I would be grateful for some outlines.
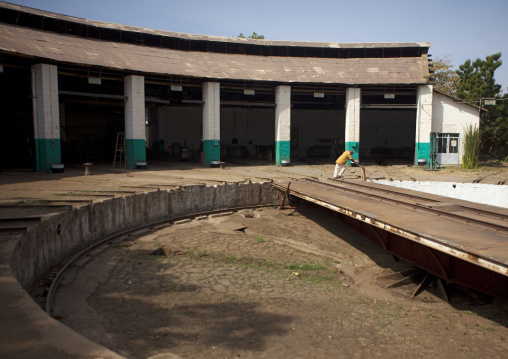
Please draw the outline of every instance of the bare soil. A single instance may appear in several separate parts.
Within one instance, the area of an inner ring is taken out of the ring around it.
[[[467,297],[454,295],[451,306],[437,296],[433,287],[411,300],[416,284],[396,289],[387,289],[384,275],[404,271],[410,267],[388,255],[320,207],[282,211],[276,208],[245,210],[220,216],[192,220],[133,235],[98,251],[83,260],[67,275],[55,303],[55,314],[66,324],[92,339],[130,358],[145,358],[164,353],[173,353],[183,358],[366,358],[505,357],[508,347],[508,303],[484,297],[478,303]]]

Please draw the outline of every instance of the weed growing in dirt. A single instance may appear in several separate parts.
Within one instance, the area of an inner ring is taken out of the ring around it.
[[[238,264],[239,260],[235,255],[230,254],[220,251],[221,252],[217,252],[210,255],[211,259],[220,262],[231,265],[234,264]]]
[[[237,258],[236,256],[223,252],[219,252],[207,255],[209,259],[229,265],[239,265],[243,270],[250,268],[278,273],[286,276],[288,271],[299,274],[294,277],[290,275],[289,280],[304,280],[308,282],[321,285],[325,284],[328,291],[339,288],[343,288],[342,283],[337,277],[337,272],[335,268],[331,268],[331,264],[328,260],[323,263],[304,263],[294,262],[286,264],[267,259],[249,256]],[[194,257],[193,260],[199,260],[199,257]]]
[[[254,238],[257,243],[263,243],[267,241],[263,238],[258,236],[257,236],[255,237]]]
[[[195,247],[191,248],[190,248],[187,253],[191,258],[197,259],[208,256],[208,253],[205,251],[200,251],[199,248]]]
[[[290,269],[294,271],[302,270],[311,271],[319,271],[327,269],[327,267],[323,265],[317,264],[304,264],[296,263],[292,263],[286,266],[285,265],[285,269]]]
[[[398,308],[393,306],[388,303],[382,303],[378,305],[378,311],[375,315],[376,321],[379,326],[386,332],[386,327],[393,324],[395,320],[399,319],[401,313],[397,312]]]

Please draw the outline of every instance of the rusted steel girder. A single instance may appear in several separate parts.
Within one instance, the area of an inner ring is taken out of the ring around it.
[[[491,270],[453,256],[444,252],[431,248],[417,242],[412,241],[396,233],[383,229],[377,228],[372,225],[350,217],[346,215],[338,213],[337,216],[382,249],[391,254],[419,267],[432,274],[444,280],[448,283],[453,282],[508,301],[508,277]]]
[[[370,216],[359,210],[355,211],[327,201],[323,199],[316,198],[297,191],[293,188],[289,191],[291,195],[319,205],[334,211],[338,217],[348,223],[388,253],[405,260],[448,282],[456,283],[508,301],[508,265],[480,256],[469,251],[465,248],[460,248],[448,245],[432,238],[427,238],[417,233],[409,231],[401,227],[397,227],[379,220],[376,216]],[[285,187],[274,184],[276,188],[286,190]]]

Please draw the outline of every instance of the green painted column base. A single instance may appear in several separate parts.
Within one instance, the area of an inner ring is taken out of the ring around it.
[[[46,139],[40,138],[35,140],[35,146],[36,156],[35,171],[41,171],[52,172],[52,164],[61,164],[61,139]]]
[[[125,139],[126,161],[126,168],[133,169],[137,168],[136,162],[146,162],[146,146],[145,139]]]
[[[287,161],[288,164],[290,161],[290,141],[276,141],[275,157],[276,165],[282,165],[282,161]]]
[[[345,145],[345,151],[354,151],[353,155],[352,156],[354,159],[358,161],[359,159],[359,142],[346,142]],[[347,164],[349,166],[351,165],[351,161],[348,161]]]
[[[426,159],[428,164],[430,161],[430,147],[431,149],[430,143],[416,143],[415,146],[415,152],[414,165],[418,166],[418,160],[421,159]]]
[[[203,165],[206,167],[211,167],[211,162],[214,161],[220,161],[220,140],[203,140]]]

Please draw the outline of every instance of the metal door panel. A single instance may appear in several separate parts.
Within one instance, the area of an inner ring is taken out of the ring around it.
[[[446,165],[455,165],[459,164],[459,151],[460,141],[459,134],[455,133],[437,133],[437,139],[438,145],[436,158],[439,164]]]

